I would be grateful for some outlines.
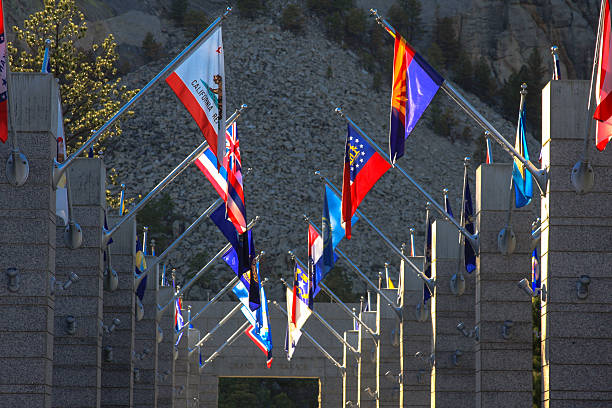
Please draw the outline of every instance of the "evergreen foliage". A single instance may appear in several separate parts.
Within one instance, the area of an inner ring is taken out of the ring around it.
[[[237,0],[237,7],[240,12],[241,17],[242,16],[250,19],[254,19],[261,12],[265,9],[265,6],[263,0]]]
[[[142,43],[143,53],[147,61],[152,61],[157,59],[161,57],[162,51],[162,47],[160,43],[156,42],[151,32],[147,32],[144,39]]]
[[[350,303],[351,302],[358,302],[360,295],[353,293],[353,282],[344,268],[340,266],[336,265],[328,273],[324,280],[324,284],[344,302]],[[325,292],[321,291],[317,296],[315,300],[317,302],[323,302],[327,300],[332,301]]]
[[[119,108],[122,104],[136,94],[138,90],[129,90],[124,86],[120,86],[120,78],[116,78],[118,55],[116,51],[117,45],[111,33],[99,44],[95,44],[87,51],[77,48],[75,42],[85,36],[87,28],[83,13],[76,7],[74,0],[44,0],[42,10],[30,15],[23,23],[23,28],[14,26],[16,42],[7,44],[11,70],[18,72],[40,72],[44,54],[46,38],[50,40],[50,70],[59,81],[68,154],[72,153],[88,139],[93,131],[101,127]],[[121,135],[121,127],[119,119],[100,138],[93,147],[95,152],[102,151],[104,140],[108,137]]]
[[[422,7],[419,0],[399,0],[389,8],[388,17],[390,23],[408,42],[412,42],[420,38],[422,30],[422,23],[421,16]]]
[[[159,198],[152,200],[139,211],[136,216],[139,236],[142,236],[142,227],[146,225],[149,229],[148,238],[156,240],[156,252],[160,253],[171,243],[173,238],[172,225],[173,221],[181,217],[175,211],[175,204],[168,193],[163,193]]]
[[[195,38],[210,25],[211,21],[210,17],[204,12],[199,10],[189,10],[185,15],[183,22],[183,26],[185,30],[187,36],[191,39]]]
[[[299,5],[295,4],[290,4],[284,8],[281,14],[281,19],[280,24],[282,29],[285,30],[291,31],[296,34],[302,31],[304,27],[305,19],[302,9]]]
[[[169,14],[171,19],[175,21],[175,24],[182,25],[187,12],[188,4],[188,0],[172,0],[170,7],[170,12]]]
[[[318,407],[319,385],[317,379],[292,378],[219,378],[219,399],[218,406],[226,408],[245,408],[245,401],[250,408],[313,408]],[[261,363],[264,364],[263,354]]]

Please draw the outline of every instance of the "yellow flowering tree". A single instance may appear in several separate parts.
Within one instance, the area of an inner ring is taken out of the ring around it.
[[[122,104],[136,94],[137,90],[128,90],[126,86],[120,85],[116,65],[118,60],[117,45],[111,33],[99,44],[94,44],[87,50],[78,47],[76,43],[86,35],[87,27],[83,13],[76,7],[75,0],[43,0],[43,9],[29,16],[24,22],[22,27],[13,26],[16,42],[8,44],[11,70],[18,72],[39,72],[42,66],[46,41],[49,40],[50,58],[50,70],[59,81],[68,154],[76,150],[119,109]],[[116,121],[94,145],[95,153],[103,150],[104,139],[121,134],[120,121]]]

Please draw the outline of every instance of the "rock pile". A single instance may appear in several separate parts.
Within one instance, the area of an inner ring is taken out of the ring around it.
[[[372,88],[372,78],[359,64],[357,57],[326,38],[316,21],[308,24],[302,36],[281,31],[275,18],[263,17],[251,22],[233,15],[222,24],[226,59],[228,115],[243,102],[250,106],[237,123],[244,168],[252,167],[253,171],[244,181],[248,217],[262,217],[254,232],[257,249],[267,251],[261,273],[276,282],[278,276],[291,274],[286,254],[291,248],[301,259],[306,259],[307,227],[302,216],[307,214],[320,226],[321,219],[323,186],[313,173],[318,169],[341,189],[346,122],[332,111],[338,105],[386,151],[388,130],[390,87],[377,91]],[[167,85],[162,82],[149,91],[134,108],[135,115],[124,122],[124,135],[111,142],[104,160],[119,172],[119,181],[128,185],[128,195],[146,194],[203,140],[192,118]],[[455,213],[459,210],[464,156],[471,156],[475,146],[473,142],[459,141],[454,143],[433,133],[428,127],[429,119],[424,119],[407,142],[407,153],[398,163],[436,199],[441,199],[441,190],[447,186]],[[418,252],[422,252],[425,199],[393,168],[377,183],[360,208],[398,245],[409,240],[409,227],[415,227],[421,236],[418,240]],[[388,261],[393,267],[395,281],[399,260],[363,221],[355,225],[352,240],[342,242],[341,247],[367,274],[374,277]],[[172,197],[179,212],[188,220],[194,220],[217,196],[210,184],[193,164],[166,189]],[[223,237],[213,224],[207,220],[175,251],[170,260],[183,277],[189,272],[188,263],[197,253],[206,252],[211,258],[224,244]],[[471,102],[510,140],[514,141],[514,126],[473,96],[467,95]],[[142,67],[124,80],[131,87],[141,87],[166,65],[170,57]],[[209,288],[217,289],[226,283],[232,272],[220,263],[205,282]],[[472,120],[456,108],[457,128],[470,127],[473,135],[481,137],[482,132]],[[452,103],[441,90],[434,102],[451,107]],[[204,297],[204,287],[191,290],[190,298]],[[275,285],[270,289],[272,297],[281,295],[280,287]],[[496,156],[506,162],[509,158],[498,150]],[[354,289],[360,291],[362,287],[360,282]],[[169,51],[171,57],[180,50]]]

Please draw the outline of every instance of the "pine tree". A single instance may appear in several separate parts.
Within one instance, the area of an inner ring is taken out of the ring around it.
[[[391,24],[408,42],[412,42],[419,38],[421,33],[422,27],[421,12],[422,8],[421,3],[417,0],[400,0],[390,7],[388,12],[389,20]]]
[[[188,5],[188,0],[172,0],[170,7],[170,18],[175,21],[178,25],[182,25],[187,11]]]
[[[101,127],[119,108],[126,101],[136,94],[137,90],[128,90],[126,86],[119,86],[120,78],[116,78],[118,55],[114,38],[111,33],[99,44],[93,44],[90,50],[85,51],[76,47],[75,43],[85,36],[87,28],[83,13],[76,8],[74,0],[44,0],[43,9],[31,15],[24,21],[23,28],[14,26],[16,44],[8,43],[9,58],[11,70],[18,72],[40,72],[42,64],[46,39],[50,39],[50,68],[55,77],[59,80],[68,153],[72,152],[82,145],[91,135],[93,131]],[[94,146],[96,152],[101,151],[104,138],[121,135],[120,121],[116,121],[100,138]]]

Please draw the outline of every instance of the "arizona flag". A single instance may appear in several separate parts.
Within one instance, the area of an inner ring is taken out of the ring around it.
[[[224,101],[225,89],[224,52],[222,41],[222,32],[220,26],[182,62],[173,73],[166,78],[167,82],[190,113],[201,130],[217,160],[218,164],[223,164],[225,139],[226,105],[228,104]]]
[[[4,144],[7,140],[8,136],[8,96],[7,73],[8,69],[7,48],[4,26],[4,21],[2,3],[0,0],[0,139]]]
[[[444,81],[443,77],[436,72],[401,36],[397,35],[395,41],[395,48],[393,70],[393,78],[391,104],[389,146],[390,146],[390,159],[392,163],[404,155],[404,148],[405,140],[411,133],[418,121]]]
[[[608,143],[612,138],[612,65],[611,56],[612,42],[610,38],[611,32],[610,0],[603,1],[603,9],[599,12],[603,14],[600,18],[600,24],[604,24],[599,30],[601,34],[601,42],[597,45],[599,48],[597,77],[596,80],[595,96],[597,105],[594,115],[594,119],[598,121],[596,124],[596,146],[598,150],[603,151]]]
[[[365,138],[358,134],[358,133],[349,123],[345,147],[345,154],[342,193],[342,225],[345,230],[346,239],[351,239],[351,222],[345,222],[351,220],[362,200],[377,181],[391,166],[384,158],[369,145]]]

